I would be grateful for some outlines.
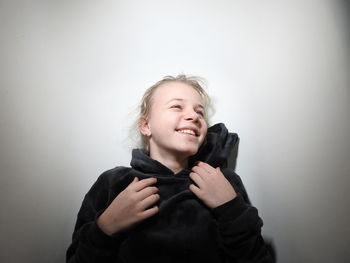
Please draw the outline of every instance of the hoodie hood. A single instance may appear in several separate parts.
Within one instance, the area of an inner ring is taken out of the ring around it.
[[[189,158],[189,167],[192,167],[196,161],[201,161],[205,162],[214,167],[226,167],[228,159],[233,149],[237,144],[239,139],[237,134],[228,132],[226,127],[223,123],[219,123],[208,128],[206,139],[202,146],[200,148],[197,154]],[[159,162],[151,158],[145,153],[140,149],[134,149],[132,152],[132,159],[130,164],[133,168],[142,172],[148,173],[165,174],[175,174],[171,170]]]
[[[204,143],[196,155],[192,156],[189,161],[189,165],[193,166],[194,162],[198,161],[202,161],[207,163],[214,167],[226,167],[228,159],[233,149],[237,144],[239,139],[237,134],[228,132],[226,126],[222,123],[218,123],[208,128],[206,139]]]

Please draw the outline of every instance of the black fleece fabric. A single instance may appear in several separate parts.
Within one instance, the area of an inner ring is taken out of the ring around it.
[[[253,262],[265,263],[275,262],[261,235],[262,220],[259,218],[257,209],[251,206],[245,189],[239,176],[235,174],[234,170],[226,167],[228,158],[232,149],[238,141],[237,134],[229,133],[223,124],[216,124],[208,129],[206,141],[197,154],[190,159],[189,168],[193,165],[195,161],[200,160],[221,169],[238,194],[236,198],[214,209],[207,208],[189,189],[189,185],[194,182],[188,177],[190,170],[185,169],[176,174],[159,162],[152,159],[140,149],[134,149],[132,153],[131,167],[117,167],[103,173],[87,193],[78,214],[71,244],[66,252],[66,263],[101,262],[160,262],[164,263],[175,262],[230,262],[234,263]],[[160,199],[158,203],[159,213],[127,230],[113,236],[106,235],[98,226],[96,221],[100,214],[107,208],[117,195],[127,187],[135,177],[142,179],[156,176]]]

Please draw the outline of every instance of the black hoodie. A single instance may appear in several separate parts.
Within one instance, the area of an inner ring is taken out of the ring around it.
[[[250,205],[247,194],[239,176],[235,174],[234,169],[226,168],[228,157],[238,141],[237,134],[229,133],[223,124],[217,124],[208,129],[206,141],[197,154],[188,160],[190,168],[196,160],[200,160],[209,164],[214,167],[220,167],[223,173],[238,194],[236,198],[216,208],[211,209],[204,205],[189,189],[189,185],[194,182],[188,177],[190,170],[185,169],[176,174],[159,162],[152,159],[141,150],[135,149],[132,153],[131,167],[117,167],[106,172],[101,175],[86,195],[79,212],[73,235],[72,243],[67,251],[67,262],[115,262],[202,262],[274,262],[270,253],[261,235],[262,220],[258,216],[257,209]],[[107,208],[117,195],[127,187],[136,176],[141,180],[151,177],[156,177],[159,190],[160,199],[158,203],[159,213],[152,217],[117,235],[109,236],[102,232],[96,222],[99,215]]]

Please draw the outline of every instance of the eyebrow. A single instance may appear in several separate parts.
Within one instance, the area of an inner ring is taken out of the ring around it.
[[[174,98],[172,99],[171,99],[165,103],[168,104],[173,101],[181,101],[181,102],[185,100],[181,98]],[[203,109],[204,109],[204,106],[200,104],[198,104],[195,106]]]

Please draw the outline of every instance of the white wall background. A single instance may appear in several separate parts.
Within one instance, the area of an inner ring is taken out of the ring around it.
[[[1,213],[0,262],[64,262],[65,250],[69,244],[77,213],[84,195],[100,173],[115,166],[129,164],[131,143],[127,141],[127,130],[132,118],[128,113],[132,111],[145,89],[165,75],[183,73],[204,76],[208,81],[208,91],[213,96],[217,111],[212,122],[223,122],[241,137],[237,168],[253,201],[265,222],[264,233],[274,240],[280,263],[311,262],[348,262],[350,237],[349,189],[350,185],[350,118],[349,1],[251,1],[198,1],[194,0],[172,1],[9,1],[1,0],[0,5],[0,128],[0,195]]]

